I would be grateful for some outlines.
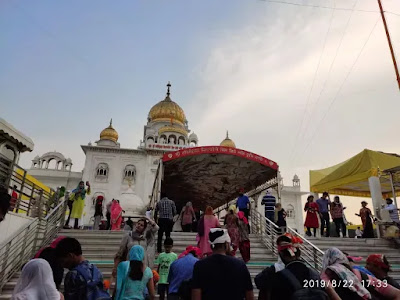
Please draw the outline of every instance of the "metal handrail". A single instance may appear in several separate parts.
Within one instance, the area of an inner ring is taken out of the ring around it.
[[[278,255],[276,244],[276,239],[281,233],[280,228],[273,222],[264,216],[252,205],[250,213],[251,233],[258,235],[266,247],[277,257]],[[286,231],[302,239],[303,243],[299,245],[302,255],[303,260],[311,266],[319,271],[322,270],[322,260],[324,252],[300,234],[295,230],[288,226],[286,227]],[[214,210],[214,213],[220,216],[220,212],[236,202],[233,200],[219,207]],[[250,191],[248,194],[255,194],[260,191],[258,186],[257,192]],[[261,186],[268,186],[270,183]]]
[[[279,227],[273,222],[264,216],[262,216],[260,212],[253,208],[251,211],[250,220],[251,218],[251,227],[252,233],[259,235],[264,243],[275,256],[277,256],[276,238],[282,234]],[[302,253],[301,255],[303,260],[318,271],[322,270],[322,260],[324,252],[308,240],[302,236],[295,230],[290,227],[286,227],[287,232],[298,237],[302,239],[303,243],[298,245]]]
[[[19,271],[23,264],[28,260],[42,247],[48,244],[55,238],[59,231],[63,226],[65,219],[65,214],[67,206],[67,198],[66,198],[60,203],[43,219],[40,214],[26,225],[21,228],[16,234],[0,246],[0,292],[1,292],[5,284],[13,277],[15,273]]]

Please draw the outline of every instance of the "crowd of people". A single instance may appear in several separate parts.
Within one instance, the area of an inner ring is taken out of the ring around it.
[[[181,299],[215,299],[254,300],[253,285],[249,271],[244,261],[235,257],[233,244],[227,228],[209,228],[207,239],[212,252],[204,256],[200,248],[190,245],[179,256],[173,252],[173,240],[169,238],[164,239],[164,249],[155,260],[155,265],[151,268],[146,248],[147,244],[132,244],[125,258],[116,263],[114,292],[110,292],[110,281],[104,279],[99,269],[84,258],[80,243],[74,238],[58,237],[50,246],[40,250],[22,269],[21,275],[15,287],[12,299],[18,300],[29,299],[73,300],[115,299],[119,300],[136,299],[154,299],[157,292],[160,299],[176,300]],[[259,290],[258,300],[273,299],[344,299],[400,299],[400,284],[388,275],[391,267],[386,257],[381,254],[373,254],[368,256],[365,267],[357,264],[362,258],[349,255],[336,248],[326,250],[322,260],[322,271],[318,272],[302,258],[300,246],[303,242],[301,238],[287,233],[277,238],[278,261],[265,269],[255,277],[254,282]],[[60,294],[60,287],[63,277],[63,267],[69,270],[64,279],[64,291]],[[244,213],[237,212],[245,218]]]
[[[12,298],[17,300],[28,299],[115,299],[119,300],[134,299],[154,299],[157,292],[161,300],[192,299],[254,299],[253,284],[246,264],[250,259],[249,219],[250,203],[242,193],[236,204],[229,207],[222,226],[209,205],[202,216],[197,216],[190,201],[185,205],[180,214],[180,222],[184,231],[192,231],[195,221],[197,225],[197,246],[190,245],[179,255],[173,252],[174,242],[170,236],[177,212],[175,203],[164,194],[155,208],[156,223],[150,215],[137,221],[124,236],[114,259],[114,265],[111,280],[105,280],[97,267],[84,258],[81,245],[77,239],[66,237],[59,237],[49,246],[42,249],[23,268]],[[254,282],[259,290],[259,299],[400,299],[400,287],[398,282],[388,275],[391,269],[387,258],[381,254],[372,254],[366,260],[366,266],[357,265],[361,258],[349,255],[336,248],[330,248],[325,253],[322,262],[322,271],[318,272],[303,259],[300,246],[303,242],[300,237],[285,233],[285,211],[268,192],[264,202],[266,215],[281,228],[282,235],[277,238],[278,261],[257,275]],[[315,203],[312,196],[308,197],[305,207],[307,235],[315,234],[318,228],[329,237],[330,216],[335,223],[337,232],[346,236],[344,223],[343,205],[337,195],[331,203],[328,194],[324,193]],[[76,199],[80,202],[90,191],[90,184],[81,182],[73,194],[73,203],[70,224],[75,226],[80,206],[74,207]],[[118,200],[112,199],[109,211],[110,229],[121,230],[123,211]],[[364,234],[373,218],[364,201],[359,215],[363,220]],[[105,199],[98,196],[94,206],[103,207]],[[0,212],[7,212],[9,207],[1,203]],[[94,215],[102,217],[102,211],[99,207]],[[114,280],[116,285],[112,294],[109,289]],[[243,259],[235,258],[238,249]],[[64,279],[64,288],[60,294],[60,286]],[[101,218],[95,218],[95,224],[99,225]],[[64,278],[64,268],[70,269]]]
[[[354,261],[359,261],[363,258],[352,257],[336,248],[331,248],[325,251],[322,261],[322,271],[318,272],[303,260],[300,248],[302,239],[286,234],[277,238],[278,262],[264,270],[255,277],[255,283],[260,292],[259,299],[341,299],[400,299],[400,284],[388,275],[391,266],[383,254],[372,254],[367,258],[365,267],[357,266]]]
[[[304,209],[306,213],[305,227],[307,228],[306,235],[316,237],[317,229],[320,228],[321,237],[328,237],[331,235],[330,230],[330,219],[332,219],[335,225],[336,237],[347,237],[347,231],[346,227],[347,223],[344,212],[346,208],[341,202],[339,196],[335,196],[333,201],[331,202],[328,192],[324,192],[321,198],[314,202],[314,196],[308,196]],[[374,234],[373,225],[376,219],[374,217],[366,201],[362,201],[359,213],[354,215],[361,217],[361,220],[363,228],[358,227],[356,231],[356,237],[361,238],[374,238]],[[387,205],[383,205],[382,209],[388,211],[392,221],[400,225],[398,210],[393,204],[393,200],[387,197],[386,201]],[[313,228],[313,234],[311,231]]]

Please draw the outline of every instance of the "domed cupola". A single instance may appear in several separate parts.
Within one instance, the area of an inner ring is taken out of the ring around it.
[[[110,120],[110,124],[108,127],[101,131],[100,136],[100,140],[108,140],[112,141],[116,143],[118,140],[119,136],[117,131],[113,128],[112,123],[112,119]]]
[[[220,144],[220,146],[234,148],[236,148],[236,146],[234,142],[229,138],[228,131],[227,132],[226,137]]]
[[[182,108],[178,104],[171,100],[170,95],[170,89],[171,85],[168,81],[167,88],[167,93],[165,99],[161,101],[152,107],[149,113],[149,121],[154,122],[166,122],[177,123],[180,125],[185,125],[187,122],[185,114]]]

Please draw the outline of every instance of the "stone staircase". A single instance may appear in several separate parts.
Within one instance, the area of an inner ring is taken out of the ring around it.
[[[62,230],[58,235],[73,237],[79,240],[82,246],[83,253],[84,257],[97,266],[101,271],[105,279],[110,279],[113,266],[113,259],[115,254],[118,250],[124,232],[95,231],[79,230]],[[252,278],[253,278],[266,267],[277,260],[272,254],[262,243],[258,237],[254,235],[250,235],[251,245],[251,261],[247,264]],[[173,251],[179,255],[189,245],[196,245],[196,233],[173,232],[171,236],[174,241],[174,246]],[[0,296],[0,300],[6,299],[10,299],[13,290],[20,274],[18,272],[4,287]],[[236,257],[241,258],[239,250]],[[258,294],[256,290],[254,294]]]
[[[115,254],[118,250],[124,232],[95,231],[81,230],[62,230],[59,235],[67,236],[77,238],[82,245],[83,253],[84,257],[97,266],[101,271],[105,279],[110,279],[113,266],[113,259]],[[393,272],[391,274],[396,280],[400,281],[400,250],[395,248],[387,241],[379,239],[323,238],[318,239],[310,239],[310,241],[323,251],[331,247],[336,247],[354,256],[362,256],[363,260],[360,264],[365,266],[365,261],[368,255],[374,253],[380,253],[385,254],[392,265]],[[253,278],[266,267],[273,263],[277,260],[256,235],[250,235],[251,245],[251,260],[247,265],[252,278]],[[187,245],[196,245],[196,233],[173,232],[171,236],[174,241],[174,246],[173,251],[178,254],[184,251]],[[4,287],[0,300],[10,299],[20,273],[17,273]],[[241,256],[238,250],[237,256],[240,260]],[[255,293],[257,296],[258,292],[255,288]]]
[[[328,238],[309,238],[309,241],[323,251],[327,250],[327,249],[332,247],[336,247],[352,256],[359,256],[364,259],[358,264],[365,267],[365,262],[369,254],[384,254],[387,258],[389,262],[392,266],[392,271],[389,275],[393,277],[400,282],[400,249],[396,249],[393,244],[386,240],[382,239],[366,239],[344,238],[336,238],[332,237]]]

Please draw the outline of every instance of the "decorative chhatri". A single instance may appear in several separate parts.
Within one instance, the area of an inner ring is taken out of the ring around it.
[[[220,146],[234,148],[236,148],[236,145],[235,144],[229,137],[228,131],[227,130],[226,137],[220,144]]]
[[[110,121],[110,125],[106,128],[100,133],[100,140],[110,140],[116,142],[118,141],[118,133],[112,126],[112,118]]]

